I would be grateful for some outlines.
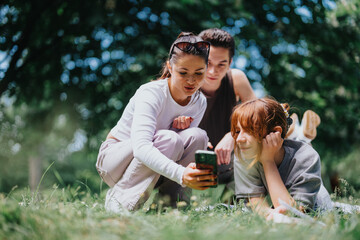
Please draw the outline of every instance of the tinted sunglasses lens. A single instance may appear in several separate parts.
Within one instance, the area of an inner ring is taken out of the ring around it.
[[[209,47],[210,46],[209,43],[205,42],[199,42],[195,43],[196,48],[198,48],[200,50],[207,50]]]
[[[191,43],[184,42],[180,42],[176,44],[176,48],[177,47],[183,51],[186,51],[190,49],[192,45]]]

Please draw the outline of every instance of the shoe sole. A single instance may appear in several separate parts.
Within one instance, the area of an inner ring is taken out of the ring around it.
[[[316,129],[319,125],[321,121],[321,120],[318,114],[317,114],[311,110],[307,110],[304,114],[302,121],[303,129],[303,133],[305,137],[310,139],[312,140],[316,137],[317,133]]]

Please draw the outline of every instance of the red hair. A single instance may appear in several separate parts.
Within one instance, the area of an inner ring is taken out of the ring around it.
[[[273,132],[276,126],[280,126],[282,129],[281,137],[284,138],[288,130],[287,116],[286,115],[284,109],[288,111],[290,107],[287,103],[281,104],[275,100],[270,98],[262,98],[245,102],[235,107],[231,119],[231,134],[235,141],[235,147],[234,147],[236,156],[240,159],[239,152],[236,146],[236,139],[238,135],[237,130],[238,123],[241,125],[242,129],[256,138],[259,142],[271,132]],[[258,160],[256,157],[255,161],[250,164],[251,166]]]

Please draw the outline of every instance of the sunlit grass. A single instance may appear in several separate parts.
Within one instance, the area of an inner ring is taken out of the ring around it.
[[[39,192],[37,196],[26,189],[22,190],[15,190],[9,194],[0,194],[0,239],[183,239],[265,239],[360,239],[360,216],[355,214],[344,215],[336,212],[332,212],[322,216],[314,216],[320,221],[324,222],[326,227],[306,221],[302,224],[278,224],[271,222],[267,222],[262,218],[250,212],[244,212],[240,210],[241,206],[236,209],[217,208],[212,210],[199,210],[199,206],[203,206],[204,202],[211,203],[210,195],[215,196],[215,192],[196,192],[189,205],[184,204],[177,209],[173,209],[162,206],[161,199],[154,202],[148,202],[144,208],[125,216],[108,213],[103,208],[105,191],[99,196],[90,192],[72,188],[65,188],[59,189],[56,185],[51,189]]]

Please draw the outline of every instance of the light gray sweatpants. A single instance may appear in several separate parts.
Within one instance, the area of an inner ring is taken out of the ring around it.
[[[114,139],[109,139],[101,144],[96,165],[97,170],[102,178],[112,189],[113,195],[118,203],[128,210],[134,210],[141,206],[148,198],[155,185],[159,179],[160,175],[145,165],[139,160],[133,157],[131,140],[123,141],[118,141]],[[155,133],[153,140],[154,147],[158,148],[160,152],[170,159],[185,167],[190,163],[195,161],[195,151],[200,149],[203,150],[207,148],[208,138],[206,132],[199,128],[189,128],[178,132],[170,130],[160,130]],[[182,187],[175,182],[168,179],[164,179],[160,186],[162,193],[169,195],[172,201],[179,199],[180,200],[186,198],[187,189]]]

